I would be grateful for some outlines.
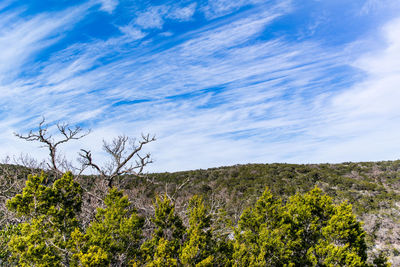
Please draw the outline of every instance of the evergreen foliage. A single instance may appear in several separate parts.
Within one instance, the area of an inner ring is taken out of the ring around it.
[[[142,217],[138,216],[135,210],[130,209],[131,204],[126,196],[124,196],[122,191],[112,188],[109,192],[105,199],[106,209],[98,208],[95,220],[87,227],[85,235],[75,228],[72,239],[74,243],[75,258],[84,266],[126,265],[132,260],[136,259],[139,255],[140,242],[142,238],[142,233],[141,229],[144,221]]]
[[[166,195],[161,198],[157,196],[154,205],[155,212],[154,216],[151,220],[155,228],[151,239],[146,241],[142,246],[144,261],[148,266],[169,266],[164,264],[170,264],[175,265],[179,263],[179,251],[181,246],[185,228],[181,219],[175,212],[175,205]]]
[[[284,204],[279,200],[274,198],[267,188],[254,206],[246,210],[241,217],[235,232],[235,242],[233,260],[234,266],[360,266],[367,266],[365,232],[353,214],[351,205],[345,203],[334,205],[331,198],[323,193],[318,187],[303,195],[297,194],[291,197],[288,202]]]
[[[12,255],[11,260],[17,261],[19,266],[51,266],[70,265],[71,254],[68,250],[69,243],[71,239],[71,234],[78,225],[77,215],[81,209],[82,199],[82,190],[79,184],[74,181],[71,173],[67,173],[54,182],[52,186],[48,186],[43,183],[47,177],[43,173],[40,175],[29,176],[22,194],[18,194],[7,202],[7,206],[11,211],[15,211],[17,215],[27,220],[19,225],[20,229],[16,234],[12,236],[8,244]]]
[[[183,245],[180,256],[182,264],[186,266],[212,266],[213,260],[213,250],[214,252],[211,227],[211,217],[206,209],[202,198],[198,196],[194,196],[189,203],[188,209],[189,227],[187,231],[186,241]]]
[[[20,230],[20,225],[9,224],[4,227],[0,231],[0,267],[3,262],[7,262],[7,260],[11,260],[11,251],[8,245],[8,244],[13,236],[18,234]]]
[[[154,215],[147,223],[151,225],[147,235],[141,230],[145,225],[145,218],[139,215],[137,211],[122,190],[111,188],[104,199],[104,207],[98,208],[94,219],[86,226],[82,224],[79,217],[82,206],[82,189],[71,173],[67,173],[48,185],[46,174],[40,175],[29,176],[24,189],[7,202],[7,208],[20,218],[20,223],[8,225],[0,230],[0,235],[3,239],[0,243],[0,264],[11,266],[188,266],[367,266],[389,266],[384,255],[368,260],[365,232],[353,213],[352,206],[346,202],[335,204],[330,196],[325,194],[317,187],[305,193],[297,193],[286,200],[277,197],[267,188],[253,205],[244,210],[236,226],[228,223],[222,217],[216,218],[210,210],[201,196],[194,195],[188,203],[184,220],[177,214],[175,204],[167,195],[156,197],[154,204]]]

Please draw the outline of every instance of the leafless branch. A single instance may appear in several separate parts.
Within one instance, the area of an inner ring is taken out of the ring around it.
[[[97,171],[103,176],[107,176],[106,175],[103,171],[98,165],[93,162],[92,155],[90,151],[83,149],[82,148],[80,154],[79,152],[80,160],[83,166],[91,167],[95,169]]]
[[[152,163],[151,154],[147,153],[143,157],[140,153],[145,145],[156,140],[155,136],[145,135],[142,134],[141,138],[137,143],[135,139],[125,136],[119,136],[110,142],[103,141],[103,148],[106,153],[110,155],[111,161],[106,166],[102,167],[95,163],[92,156],[91,151],[87,150],[81,149],[80,158],[81,163],[86,167],[90,167],[100,174],[103,178],[103,179],[107,181],[108,187],[112,187],[116,177],[124,175],[134,175],[138,176],[142,175],[144,167],[151,163]]]
[[[89,134],[90,130],[84,132],[80,126],[75,126],[71,127],[66,123],[57,123],[58,132],[62,137],[58,139],[54,139],[53,135],[48,132],[48,127],[45,123],[45,118],[43,117],[38,127],[37,131],[31,130],[27,135],[23,135],[19,133],[13,133],[19,138],[28,141],[32,141],[41,143],[43,147],[47,148],[49,151],[49,161],[47,164],[48,168],[58,174],[62,173],[62,170],[60,170],[60,166],[64,168],[68,166],[64,158],[57,154],[58,148],[60,145],[65,143],[71,140],[77,140],[82,138]]]

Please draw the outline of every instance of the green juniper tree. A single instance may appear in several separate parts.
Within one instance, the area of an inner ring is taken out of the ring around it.
[[[9,242],[13,236],[18,234],[20,230],[20,225],[18,224],[7,224],[9,225],[4,225],[2,229],[0,231],[0,266],[2,266],[8,261],[9,264],[16,264],[16,262],[12,262],[11,259],[11,251],[8,245]]]
[[[214,249],[213,244],[211,226],[211,217],[206,209],[202,198],[198,196],[194,196],[190,201],[188,207],[189,227],[187,231],[186,241],[183,245],[180,255],[181,263],[186,266],[212,266],[214,257],[213,256]]]
[[[367,259],[365,237],[365,233],[352,211],[351,205],[345,203],[334,205],[331,198],[323,193],[320,189],[316,188],[305,194],[297,194],[289,198],[287,204],[282,204],[280,200],[274,198],[268,188],[258,200],[254,207],[248,209],[242,214],[238,226],[235,230],[235,241],[233,259],[233,265],[238,266],[359,266],[367,266]]]
[[[303,195],[297,194],[291,197],[285,207],[286,212],[289,217],[291,226],[290,233],[295,245],[291,248],[294,254],[291,261],[297,266],[303,265],[326,266],[365,266],[367,259],[365,237],[365,233],[360,222],[358,222],[352,211],[352,207],[345,202],[339,205],[334,205],[331,198],[323,193],[319,188],[316,188]]]
[[[20,231],[13,235],[8,243],[13,259],[17,261],[19,266],[69,266],[71,261],[71,254],[68,248],[72,231],[79,226],[77,215],[81,209],[82,199],[82,190],[79,184],[74,181],[72,174],[68,172],[54,182],[52,186],[43,185],[46,178],[45,174],[29,176],[22,193],[18,194],[7,202],[7,207],[17,215],[27,220],[20,225]]]
[[[238,226],[235,230],[235,238],[233,260],[232,264],[235,266],[268,266],[280,265],[282,262],[287,261],[290,254],[285,244],[286,234],[288,230],[288,226],[284,219],[281,201],[273,197],[270,191],[267,189],[257,201],[254,207],[250,207],[244,211],[238,223]]]
[[[154,217],[151,220],[155,228],[151,239],[145,242],[142,246],[143,259],[147,267],[148,266],[172,266],[180,264],[179,257],[179,253],[182,243],[183,236],[185,232],[185,228],[181,219],[175,212],[175,206],[171,200],[166,196],[161,198],[156,196],[156,201],[154,205],[155,211]]]
[[[122,191],[112,188],[109,192],[105,199],[106,208],[98,208],[95,220],[87,227],[85,235],[76,229],[73,234],[74,250],[75,259],[83,266],[125,266],[139,256],[140,243],[142,238],[142,228],[144,220],[137,214],[136,210],[130,208],[131,204],[126,196],[124,196]]]

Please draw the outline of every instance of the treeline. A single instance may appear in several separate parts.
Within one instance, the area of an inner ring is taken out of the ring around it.
[[[348,201],[353,207],[353,211],[359,220],[364,222],[363,227],[367,234],[368,251],[373,253],[378,249],[384,250],[390,255],[390,259],[394,266],[400,266],[400,212],[400,160],[396,161],[368,162],[351,162],[336,164],[286,164],[282,163],[266,164],[249,164],[180,172],[150,174],[149,176],[160,184],[167,183],[169,191],[172,195],[176,186],[189,179],[190,181],[179,193],[177,199],[178,203],[184,203],[182,199],[188,199],[193,194],[202,195],[207,203],[223,207],[236,223],[245,208],[254,204],[257,198],[267,186],[271,192],[286,201],[290,197],[298,192],[305,193],[317,186],[337,203]],[[163,190],[161,186],[149,184],[145,187],[143,180],[137,179],[130,182],[131,186],[124,187],[129,192],[130,188],[143,187],[149,194],[149,198],[152,198],[152,192],[159,192]]]
[[[400,202],[400,160],[395,161],[369,162],[352,162],[337,164],[286,164],[282,163],[264,164],[249,164],[179,172],[150,174],[150,177],[158,182],[170,184],[172,189],[175,184],[179,184],[188,179],[191,181],[186,185],[185,190],[199,194],[210,196],[210,194],[218,195],[218,192],[225,192],[223,196],[231,205],[229,209],[242,204],[253,203],[262,192],[263,188],[268,186],[273,193],[285,199],[297,192],[306,192],[310,190],[316,185],[337,201],[343,201],[348,200],[352,205],[357,215],[361,216],[367,213],[377,213],[382,209],[396,208],[395,203]],[[131,186],[141,186],[143,180],[138,179],[131,181]],[[149,184],[149,190],[158,191],[157,186]]]
[[[284,201],[276,196],[267,188],[254,204],[244,210],[236,223],[223,209],[214,210],[198,195],[192,196],[186,205],[185,215],[178,214],[173,199],[167,192],[156,197],[153,204],[152,213],[139,212],[139,202],[132,203],[123,191],[114,187],[109,190],[92,217],[88,218],[85,208],[84,189],[71,173],[67,173],[52,180],[45,174],[28,176],[22,192],[15,195],[6,202],[6,206],[14,218],[3,225],[0,234],[0,263],[5,266],[389,266],[383,254],[368,259],[365,232],[353,213],[351,205],[346,202],[335,204],[330,197],[316,187],[309,192],[295,194]]]
[[[11,164],[0,164],[0,266],[245,266],[387,266],[386,254],[395,266],[399,261],[398,224],[399,215],[397,205],[400,200],[400,161],[388,162],[304,165],[286,164],[251,164],[173,173],[143,174],[144,167],[152,162],[150,154],[143,151],[143,147],[155,140],[155,136],[143,135],[138,139],[120,135],[109,142],[103,141],[103,150],[110,157],[106,165],[99,165],[89,149],[80,149],[78,163],[69,162],[60,151],[62,144],[85,137],[90,131],[84,132],[79,126],[71,127],[61,122],[53,125],[58,135],[53,136],[43,118],[36,130],[16,137],[38,143],[49,151],[49,159],[41,161],[22,156]],[[357,219],[366,221],[363,225]],[[378,253],[381,249],[387,254]]]

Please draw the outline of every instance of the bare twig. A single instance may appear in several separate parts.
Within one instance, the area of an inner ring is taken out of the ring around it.
[[[90,167],[100,174],[107,183],[108,187],[112,187],[116,177],[124,175],[133,175],[138,176],[142,175],[144,167],[151,163],[152,163],[151,154],[149,153],[143,156],[140,153],[145,145],[156,140],[155,136],[145,135],[142,134],[141,139],[136,144],[136,140],[125,136],[119,136],[113,139],[110,143],[103,141],[103,148],[106,153],[110,155],[112,161],[106,166],[101,168],[98,164],[94,163],[91,151],[82,149],[80,154],[79,152],[81,162],[84,167]],[[134,159],[134,163],[130,163],[133,161]]]
[[[49,163],[47,163],[48,168],[58,174],[62,173],[62,170],[60,170],[60,166],[64,168],[70,164],[65,163],[65,159],[61,157],[57,153],[59,146],[71,140],[77,140],[82,138],[89,134],[90,130],[83,132],[82,128],[79,126],[70,127],[68,123],[57,123],[57,127],[58,131],[61,136],[61,139],[55,139],[52,135],[48,133],[48,127],[45,123],[45,118],[43,117],[40,123],[37,131],[30,131],[27,135],[23,135],[18,133],[13,133],[19,138],[28,141],[33,141],[37,142],[42,143],[43,147],[47,148],[49,151]]]

